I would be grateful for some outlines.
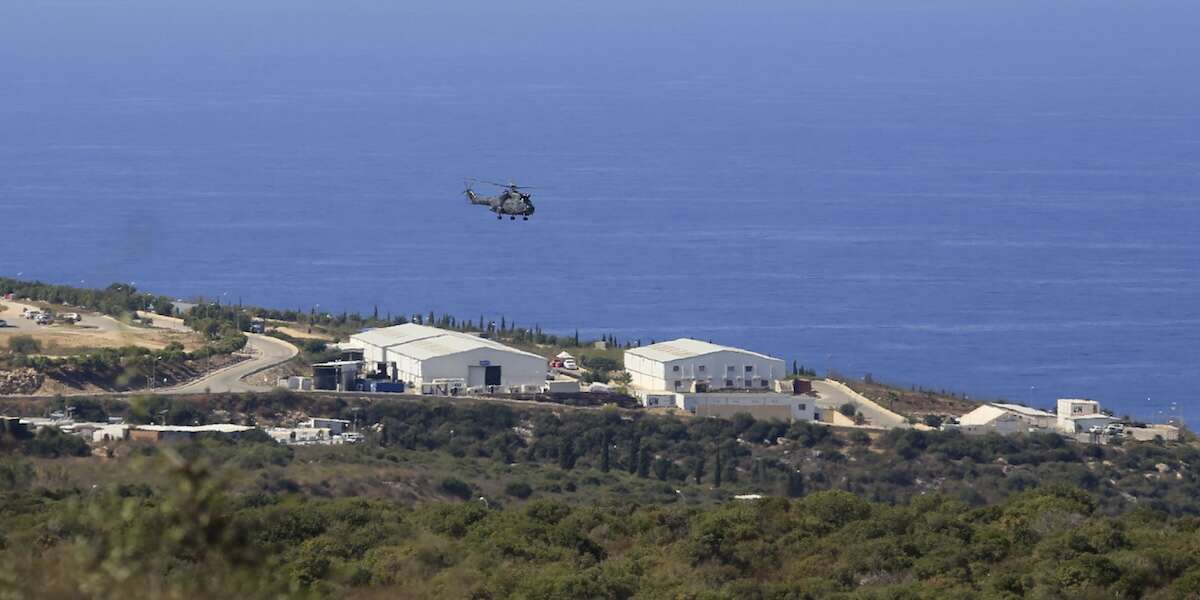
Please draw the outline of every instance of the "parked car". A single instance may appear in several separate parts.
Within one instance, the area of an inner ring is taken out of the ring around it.
[[[1089,428],[1087,433],[1094,434],[1100,434],[1104,432],[1104,427],[1097,425]]]
[[[572,357],[567,359],[563,360],[562,368],[569,370],[577,370],[578,366],[576,362]]]
[[[70,323],[76,323],[80,321],[82,317],[77,313],[65,313],[59,317],[64,321]]]
[[[7,322],[3,319],[0,319],[0,328],[3,328],[8,326]]]
[[[49,325],[53,323],[53,319],[49,314],[39,313],[35,319],[35,323],[39,325]]]

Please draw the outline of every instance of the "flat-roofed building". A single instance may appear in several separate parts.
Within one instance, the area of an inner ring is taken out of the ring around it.
[[[1058,399],[1057,404],[1057,423],[1060,430],[1066,434],[1087,433],[1097,427],[1102,428],[1119,420],[1102,412],[1098,401],[1083,399]]]

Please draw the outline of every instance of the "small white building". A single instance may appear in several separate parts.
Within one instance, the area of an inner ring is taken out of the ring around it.
[[[544,357],[516,349],[476,335],[415,324],[404,325],[368,330],[351,336],[347,346],[361,348],[368,371],[384,372],[393,380],[405,382],[409,388],[419,390],[432,386],[459,389],[485,389],[499,391],[519,390],[531,385],[539,390],[546,379],[548,364]]]
[[[772,390],[776,380],[786,377],[786,367],[783,360],[747,350],[686,338],[674,340],[626,350],[624,356],[625,369],[630,373],[632,387],[645,393],[662,392],[680,393],[703,392],[718,390]]]
[[[1016,404],[994,403],[980,406],[959,418],[959,428],[966,433],[978,433],[995,432],[1004,435],[1035,430],[1047,430],[1055,427],[1056,415],[1048,412]]]
[[[1096,426],[1102,428],[1120,420],[1116,418],[1101,412],[1100,405],[1097,401],[1082,399],[1058,399],[1057,404],[1057,426],[1063,432],[1069,434],[1086,433]]]

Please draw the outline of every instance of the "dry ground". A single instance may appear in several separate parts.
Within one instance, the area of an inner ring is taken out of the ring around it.
[[[878,383],[867,383],[860,380],[841,380],[850,388],[886,408],[902,415],[920,418],[926,415],[950,416],[960,416],[978,407],[979,403],[957,396],[926,390],[905,389]]]
[[[42,353],[51,356],[63,356],[83,353],[102,348],[111,348],[134,345],[152,349],[160,349],[173,342],[181,343],[186,350],[195,350],[203,345],[202,337],[195,333],[129,325],[107,316],[84,312],[84,320],[79,324],[56,323],[48,326],[39,326],[21,316],[21,310],[27,305],[5,302],[0,317],[10,325],[0,330],[0,347],[7,347],[9,338],[19,335],[30,335],[41,343]],[[65,307],[39,304],[39,308],[49,308],[56,313],[81,312],[77,309]]]

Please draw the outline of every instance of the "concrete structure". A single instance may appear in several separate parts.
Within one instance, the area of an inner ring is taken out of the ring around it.
[[[573,379],[557,379],[550,381],[546,381],[542,388],[545,393],[555,394],[578,393],[582,390],[578,381]]]
[[[111,424],[92,431],[91,436],[92,441],[97,443],[109,441],[121,441],[127,439],[129,435],[130,426],[125,424]]]
[[[278,386],[296,391],[311,391],[313,388],[313,378],[302,376],[291,376],[286,378],[281,378],[277,381]]]
[[[980,406],[959,418],[959,428],[966,433],[979,433],[994,432],[1002,434],[1008,434],[1038,430],[1046,430],[1054,428],[1056,424],[1056,415],[1048,412],[1016,404],[994,403]]]
[[[231,424],[213,424],[198,426],[176,426],[142,425],[132,428],[129,432],[129,439],[133,441],[165,442],[186,441],[205,433],[213,433],[229,435],[238,435],[256,428]]]
[[[737,389],[770,390],[775,389],[774,382],[787,375],[785,363],[780,359],[741,349],[685,338],[626,350],[624,356],[625,369],[630,373],[632,387],[649,393],[658,392],[687,393]]]
[[[313,417],[302,423],[300,428],[317,429],[327,429],[333,435],[340,435],[349,430],[352,421],[340,419]]]
[[[1125,427],[1125,435],[1137,441],[1154,441],[1158,439],[1165,441],[1177,441],[1180,435],[1180,431],[1178,427],[1168,424],[1150,424],[1143,427]]]
[[[335,438],[340,440],[340,436],[334,436],[327,428],[299,427],[297,428],[275,428],[267,429],[266,433],[277,443],[288,445],[321,445],[334,443]]]
[[[676,394],[675,401],[676,406],[702,417],[722,417],[727,418],[739,413],[747,413],[758,419],[775,419],[783,421],[792,421],[796,420],[811,421],[816,419],[815,398],[807,395],[794,395],[771,392],[735,392],[733,393],[708,393]]]
[[[1102,428],[1120,419],[1101,413],[1100,405],[1097,401],[1081,399],[1058,399],[1057,404],[1057,427],[1064,433],[1070,434],[1081,433],[1087,433],[1094,427]]]
[[[491,391],[519,390],[524,386],[535,386],[539,390],[545,380],[548,365],[544,357],[512,348],[474,335],[414,324],[396,326],[365,331],[351,336],[349,343],[362,349],[367,370],[385,374],[391,379],[404,382],[412,389],[485,389]]]

